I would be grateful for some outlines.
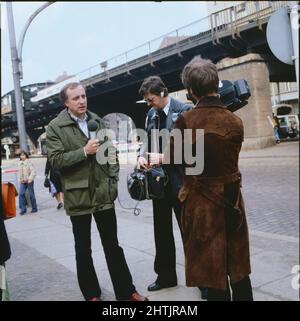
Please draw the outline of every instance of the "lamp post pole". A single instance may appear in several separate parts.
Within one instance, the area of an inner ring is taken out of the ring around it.
[[[43,5],[32,14],[26,24],[22,31],[18,47],[18,49],[16,45],[16,40],[13,15],[12,2],[7,2],[6,5],[7,10],[8,26],[10,44],[12,65],[13,73],[13,77],[15,97],[16,108],[17,122],[18,127],[19,135],[20,148],[28,153],[26,129],[24,114],[22,103],[21,85],[20,80],[23,79],[22,64],[22,48],[26,32],[30,24],[37,14],[50,5],[55,2],[48,2]]]
[[[14,25],[13,13],[12,9],[12,5],[11,1],[6,3],[7,10],[8,26],[10,45],[13,74],[13,78],[15,95],[16,110],[17,120],[19,135],[20,148],[25,151],[28,152],[25,124],[24,112],[22,104],[21,89],[20,81],[19,60],[16,44],[15,30]]]

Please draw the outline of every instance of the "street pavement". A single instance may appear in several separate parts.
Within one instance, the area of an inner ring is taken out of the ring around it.
[[[294,289],[299,281],[299,142],[295,142],[286,142],[264,149],[240,152],[240,168],[243,178],[242,192],[244,196],[250,237],[250,248],[252,272],[251,277],[255,301],[299,301],[299,289]],[[37,170],[37,177],[35,181],[35,188],[38,207],[38,213],[28,214],[11,219],[5,222],[12,249],[12,256],[6,265],[11,301],[84,301],[77,283],[73,235],[69,218],[62,210],[56,210],[56,202],[43,185],[46,159],[41,157],[31,158]],[[134,169],[132,164],[122,164],[119,185],[119,201],[115,201],[118,223],[118,231],[119,241],[123,249],[137,289],[141,293],[148,296],[151,301],[202,301],[198,288],[185,287],[184,256],[178,227],[174,219],[174,230],[177,253],[178,286],[154,292],[148,292],[146,287],[156,279],[153,267],[155,250],[154,246],[152,208],[151,201],[142,201],[137,206],[142,209],[140,215],[135,216],[132,209],[137,203],[129,197],[126,185],[126,176]],[[102,290],[103,301],[114,301],[115,299],[101,244],[95,223],[92,222],[92,246],[94,263]],[[17,168],[18,159],[2,160],[2,170]],[[15,181],[14,173],[6,174],[2,172],[2,180]],[[127,154],[121,154],[122,163]]]

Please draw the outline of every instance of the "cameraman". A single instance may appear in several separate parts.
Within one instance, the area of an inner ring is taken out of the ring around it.
[[[244,132],[242,120],[225,107],[217,94],[219,79],[216,66],[210,60],[204,60],[197,56],[186,65],[182,74],[182,81],[190,96],[195,103],[195,108],[181,115],[177,120],[174,127],[180,129],[183,137],[182,146],[190,143],[195,151],[196,139],[196,129],[204,129],[204,161],[204,170],[197,175],[185,175],[183,185],[179,192],[179,198],[183,205],[181,216],[182,230],[185,254],[186,284],[189,286],[208,287],[208,300],[253,300],[251,283],[249,277],[250,269],[249,239],[244,204],[240,190],[241,184],[241,176],[238,166],[239,153],[242,145]],[[172,164],[177,153],[181,153],[181,149],[174,146],[174,140],[171,136],[170,155]],[[185,133],[186,128],[192,130],[192,139],[190,142]],[[232,299],[230,292],[228,278],[229,278],[232,291]],[[186,171],[188,165],[184,164]]]

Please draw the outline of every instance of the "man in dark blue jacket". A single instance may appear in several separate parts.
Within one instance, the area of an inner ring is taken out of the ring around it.
[[[176,251],[173,233],[172,218],[172,211],[173,209],[180,228],[180,219],[181,205],[177,197],[180,188],[182,184],[183,175],[180,166],[174,170],[167,172],[169,181],[166,187],[166,192],[164,198],[157,200],[153,200],[154,234],[156,251],[154,265],[154,269],[157,275],[157,279],[153,283],[148,286],[148,291],[155,291],[165,288],[172,287],[177,285],[176,263]],[[192,106],[183,103],[169,97],[167,88],[159,76],[151,76],[146,78],[140,88],[139,93],[151,108],[147,114],[145,128],[149,139],[143,143],[138,159],[138,168],[146,168],[150,166],[162,164],[163,158],[163,146],[161,137],[156,141],[151,141],[151,129],[166,129],[170,132],[173,128],[175,122],[180,114],[192,108]]]

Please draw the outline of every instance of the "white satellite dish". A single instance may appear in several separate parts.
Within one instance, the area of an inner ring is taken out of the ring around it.
[[[268,22],[266,31],[267,41],[270,48],[273,54],[281,61],[287,64],[293,65],[294,63],[292,58],[293,52],[292,33],[288,13],[288,8],[281,8],[273,13]]]

